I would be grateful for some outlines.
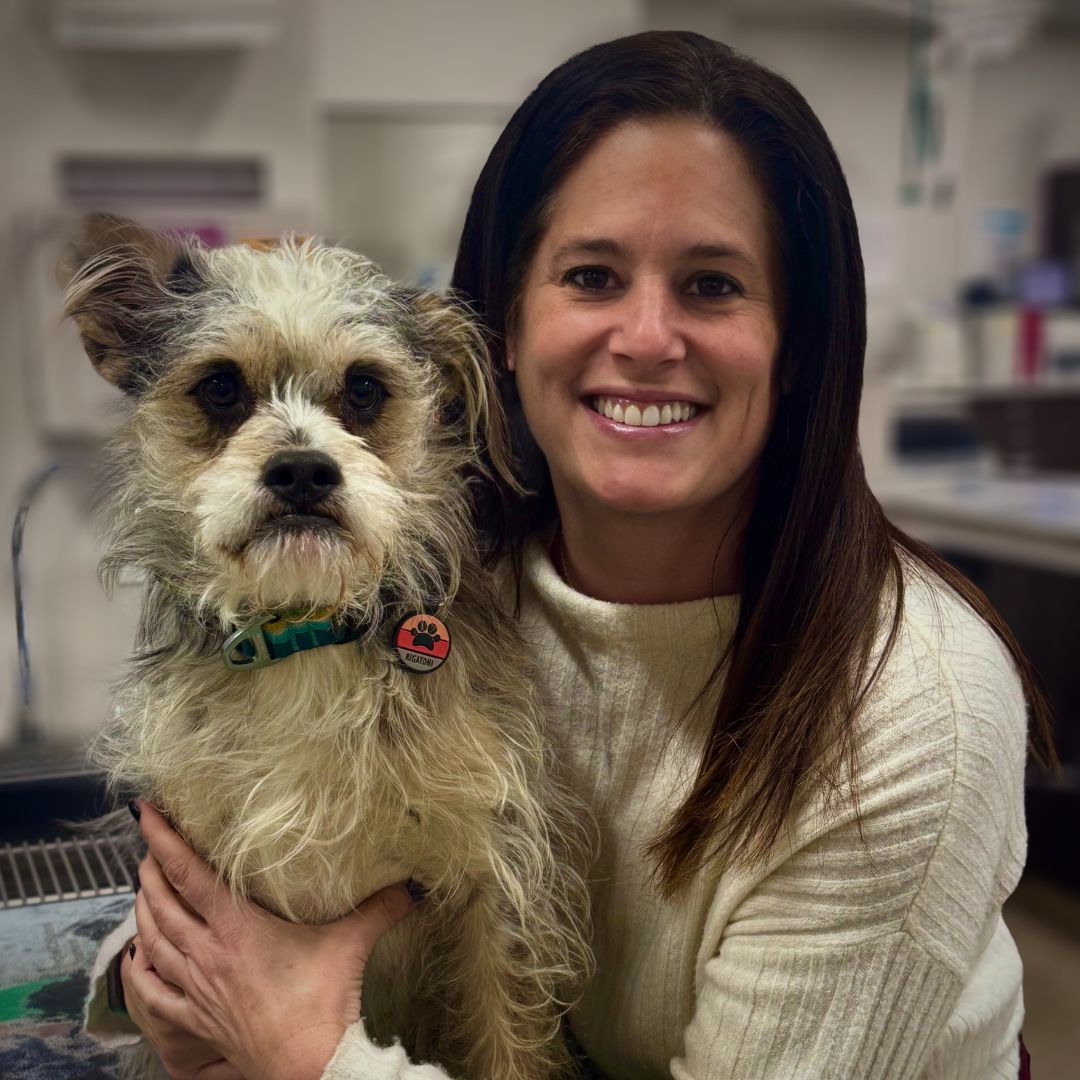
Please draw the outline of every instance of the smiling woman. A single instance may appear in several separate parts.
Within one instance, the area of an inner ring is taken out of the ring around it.
[[[730,136],[690,118],[626,122],[605,135],[563,181],[551,202],[547,227],[522,285],[518,320],[507,339],[507,368],[513,372],[528,426],[547,463],[559,511],[568,572],[583,590],[600,599],[642,602],[692,600],[738,589],[734,546],[725,546],[718,566],[716,542],[686,542],[726,535],[746,511],[760,456],[772,424],[777,393],[776,360],[780,341],[777,261],[767,201],[742,149]],[[627,526],[652,555],[644,581],[620,555]]]
[[[547,76],[511,119],[475,186],[453,282],[485,323],[531,493],[501,489],[480,506],[493,550],[509,556],[522,615],[541,651],[550,732],[567,778],[597,812],[602,842],[592,885],[597,973],[569,1021],[592,1066],[607,1077],[1016,1077],[1020,1068],[1021,968],[1000,911],[1022,870],[1025,702],[1037,757],[1053,761],[1048,715],[1032,669],[987,600],[952,567],[888,523],[866,483],[856,441],[865,343],[865,294],[855,218],[842,170],[819,120],[787,80],[720,44],[690,33],[648,33],[596,46]]]

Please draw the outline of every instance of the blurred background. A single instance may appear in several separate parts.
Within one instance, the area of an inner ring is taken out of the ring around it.
[[[115,419],[116,391],[94,375],[70,328],[61,324],[54,268],[74,221],[88,209],[110,209],[158,226],[195,231],[211,245],[297,229],[363,250],[394,276],[436,288],[447,283],[469,193],[492,142],[517,103],[558,62],[591,43],[644,29],[692,29],[726,41],[788,76],[810,101],[835,143],[854,197],[866,264],[871,321],[861,441],[871,485],[897,524],[937,547],[988,593],[1037,664],[1056,712],[1064,775],[1029,777],[1030,868],[1006,914],[1027,963],[1028,1040],[1037,1077],[1074,1075],[1080,1046],[1080,299],[1080,0],[394,0],[0,0],[0,441],[0,503],[10,524],[24,506],[19,564],[33,675],[19,666],[12,573],[0,584],[0,846],[55,838],[57,816],[83,816],[98,797],[98,780],[83,769],[83,747],[109,709],[109,687],[131,646],[140,582],[126,581],[106,600],[96,580],[97,547],[86,517],[102,439]],[[35,903],[33,865],[5,863],[0,849],[0,907]]]

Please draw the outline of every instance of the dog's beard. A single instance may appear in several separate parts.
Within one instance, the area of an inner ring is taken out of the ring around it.
[[[343,525],[326,521],[319,523],[297,520],[297,514],[268,517],[252,528],[244,542],[226,547],[215,545],[207,551],[212,569],[198,606],[211,611],[226,622],[235,622],[253,613],[303,612],[329,609],[339,615],[360,618],[375,615],[387,559],[386,546],[367,530],[359,537]]]
[[[343,530],[335,526],[304,527],[295,523],[277,523],[272,521],[259,530],[236,560],[229,575],[235,599],[231,606],[253,608],[259,611],[302,611],[330,608],[336,611],[366,607],[376,599],[380,574],[378,560],[355,548]]]
[[[219,503],[216,512],[205,514],[195,541],[211,571],[199,602],[200,609],[213,611],[219,619],[234,623],[254,613],[329,609],[343,616],[363,620],[377,615],[381,580],[386,572],[394,537],[394,509],[402,500],[389,488],[366,500],[370,511],[362,518],[345,506],[332,516],[266,512],[266,500],[257,494],[245,502]]]

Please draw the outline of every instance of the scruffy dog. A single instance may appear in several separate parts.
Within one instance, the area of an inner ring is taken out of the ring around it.
[[[549,771],[525,651],[476,550],[466,478],[479,466],[478,445],[509,476],[504,437],[477,330],[450,301],[396,286],[356,253],[289,237],[278,246],[212,249],[101,214],[88,219],[66,262],[66,305],[97,371],[129,396],[131,414],[112,444],[104,577],[135,567],[148,582],[137,652],[98,751],[116,788],[150,798],[235,889],[288,919],[317,923],[337,918],[384,885],[411,878],[429,888],[429,900],[381,941],[364,976],[365,1024],[378,1041],[400,1038],[412,1054],[471,1080],[540,1080],[570,1071],[558,1021],[588,964],[580,814]]]

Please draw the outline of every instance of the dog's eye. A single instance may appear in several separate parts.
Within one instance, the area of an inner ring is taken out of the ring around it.
[[[348,376],[346,384],[346,393],[348,402],[352,409],[366,418],[374,416],[381,405],[386,395],[385,388],[381,382],[371,376],[359,373],[353,373]]]
[[[217,410],[227,410],[233,408],[241,399],[241,387],[237,377],[234,373],[227,371],[219,371],[202,380],[198,385],[196,392],[202,401],[211,408]]]

